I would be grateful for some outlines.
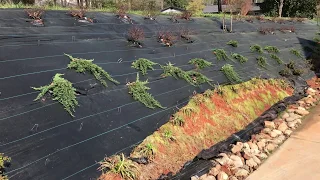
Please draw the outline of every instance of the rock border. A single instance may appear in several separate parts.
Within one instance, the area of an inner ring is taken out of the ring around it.
[[[239,141],[232,145],[231,152],[220,153],[217,158],[214,158],[210,161],[215,165],[208,173],[201,176],[192,176],[190,180],[243,180],[259,167],[277,148],[287,140],[295,129],[301,125],[304,116],[308,115],[310,108],[318,104],[320,97],[320,91],[309,87],[306,91],[307,97],[305,97],[290,106],[273,121],[264,121],[264,127],[260,133],[252,135],[250,140],[246,142]]]

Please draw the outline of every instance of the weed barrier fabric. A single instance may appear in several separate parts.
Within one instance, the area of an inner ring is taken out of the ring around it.
[[[172,177],[168,176],[162,176],[166,178],[158,178],[161,179],[168,179],[173,180],[182,179],[180,180],[188,179],[193,176],[196,175],[200,176],[208,172],[215,164],[209,160],[217,157],[221,153],[231,151],[231,145],[237,142],[246,142],[250,140],[252,135],[257,134],[264,128],[264,121],[272,121],[276,119],[278,114],[284,111],[286,108],[288,106],[295,103],[304,97],[306,97],[306,90],[308,86],[306,82],[300,78],[288,79],[295,90],[294,95],[293,95],[282,100],[275,104],[271,107],[242,130],[235,133],[225,140],[218,143],[214,145],[208,149],[204,150],[197,155],[191,162],[187,162],[183,168],[176,175]]]
[[[150,93],[167,109],[148,109],[139,102],[134,101],[128,93],[126,83],[135,81],[137,70],[131,68],[131,63],[138,58],[145,58],[165,66],[169,61],[184,70],[193,70],[194,66],[187,63],[193,58],[202,58],[213,63],[212,67],[199,71],[211,79],[213,84],[227,84],[228,80],[220,70],[225,63],[232,64],[241,77],[245,81],[254,77],[279,78],[278,72],[285,66],[278,64],[269,57],[267,69],[260,68],[255,61],[257,54],[250,52],[249,46],[257,43],[262,46],[269,45],[278,46],[281,52],[279,56],[287,63],[291,60],[295,61],[299,67],[304,67],[304,61],[289,53],[290,48],[302,49],[299,39],[312,39],[317,28],[315,25],[306,23],[296,24],[297,33],[269,35],[264,36],[256,33],[260,23],[255,22],[248,27],[239,22],[234,27],[235,33],[223,33],[220,28],[219,23],[210,18],[197,18],[189,22],[182,20],[178,23],[173,23],[168,20],[168,16],[159,16],[156,21],[147,21],[141,16],[131,15],[134,24],[144,29],[146,37],[143,41],[144,48],[137,48],[130,46],[126,39],[126,33],[132,25],[118,19],[110,13],[92,12],[88,13],[88,17],[92,17],[98,21],[92,24],[82,23],[68,15],[66,11],[46,11],[43,17],[45,27],[35,27],[29,22],[25,22],[29,19],[23,10],[0,10],[0,152],[12,157],[12,166],[6,170],[10,179],[31,180],[84,179],[96,178],[101,174],[97,170],[97,163],[105,157],[122,152],[129,153],[135,144],[140,142],[169,120],[170,116],[185,104],[194,92],[201,93],[210,87],[207,83],[195,88],[183,80],[177,80],[171,77],[163,78],[160,66],[155,66],[155,71],[149,71],[146,76],[139,75],[141,80],[149,80]],[[33,102],[38,93],[30,88],[46,85],[51,82],[52,78],[57,73],[64,73],[64,78],[72,82],[78,93],[77,99],[80,105],[76,110],[74,119],[65,111],[61,105],[47,96],[41,101]],[[121,84],[117,85],[107,81],[109,87],[104,87],[90,74],[80,74],[66,68],[70,60],[64,53],[80,58],[94,59],[94,63],[100,66]],[[187,28],[195,32],[192,37],[195,43],[188,43],[178,38],[175,44],[171,47],[165,47],[157,42],[157,33],[162,30],[166,30],[177,33],[182,28]],[[218,61],[212,51],[214,49],[224,49],[229,53],[238,53],[247,57],[249,61],[244,64],[234,61]],[[237,49],[225,44],[231,40],[236,40],[240,43]],[[303,77],[310,77],[314,74],[308,71]],[[265,52],[263,56],[270,56]]]

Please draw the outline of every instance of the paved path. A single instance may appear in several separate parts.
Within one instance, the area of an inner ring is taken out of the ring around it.
[[[285,143],[275,152],[259,167],[257,171],[250,175],[246,180],[320,180],[320,105],[318,105],[303,121],[303,125],[299,127]]]

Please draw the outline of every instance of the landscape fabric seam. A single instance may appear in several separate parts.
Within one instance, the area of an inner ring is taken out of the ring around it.
[[[137,119],[135,120],[125,124],[104,132],[86,139],[81,141],[65,147],[57,150],[53,152],[27,164],[22,167],[6,172],[6,174],[10,174],[19,170],[23,169],[40,161],[41,160],[53,155],[59,152],[64,150],[75,146],[88,141],[104,135],[114,131],[122,128],[139,121],[157,114],[170,110],[188,102],[188,101],[189,100],[185,101],[170,107],[148,115]]]

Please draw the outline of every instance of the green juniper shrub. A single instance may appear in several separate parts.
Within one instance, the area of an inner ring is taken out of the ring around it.
[[[248,58],[244,57],[245,56],[235,53],[234,53],[230,56],[233,56],[231,57],[237,60],[242,64],[248,61]]]
[[[292,70],[292,74],[296,76],[300,76],[305,72],[303,71],[305,70],[296,68]]]
[[[139,59],[133,62],[132,64],[132,68],[134,68],[138,70],[144,75],[148,74],[147,73],[147,70],[154,70],[153,66],[158,64],[156,63],[155,63],[147,59],[143,58],[139,58]]]
[[[291,60],[286,66],[290,69],[292,70],[295,69],[295,62]]]
[[[279,53],[280,52],[278,48],[274,46],[267,46],[263,49],[270,53]]]
[[[76,99],[76,89],[73,87],[71,82],[61,77],[64,74],[62,74],[57,73],[53,78],[53,80],[51,84],[45,86],[37,87],[39,88],[32,87],[34,90],[41,91],[34,101],[36,101],[43,97],[47,92],[52,92],[53,100],[56,100],[63,105],[65,110],[72,116],[73,116],[72,111],[75,112],[75,107],[78,106],[78,102]]]
[[[263,50],[261,46],[257,44],[253,44],[255,45],[250,46],[250,50],[253,52],[257,52],[261,54],[263,53]]]
[[[223,60],[221,59],[225,60],[229,60],[230,59],[227,54],[225,50],[221,49],[216,49],[214,50],[213,51],[213,52],[216,56],[218,60]]]
[[[262,56],[258,56],[260,57],[257,57],[257,62],[260,67],[266,68],[267,62],[266,63],[266,58]]]
[[[114,79],[105,71],[99,66],[93,63],[93,60],[88,60],[80,58],[75,58],[70,55],[66,54],[65,55],[69,57],[71,61],[70,62],[68,65],[69,70],[70,69],[74,69],[79,73],[84,73],[88,72],[92,74],[102,85],[107,86],[107,82],[102,78],[105,78],[112,82],[116,84],[119,84],[119,82]]]
[[[229,81],[233,84],[235,84],[243,82],[241,78],[240,77],[237,72],[236,73],[232,65],[228,64],[225,64],[221,69],[221,70],[225,75]]]
[[[238,47],[238,41],[232,40],[231,40],[226,44],[229,45],[230,45],[234,47]]]
[[[201,84],[206,83],[210,84],[210,82],[211,80],[202,74],[198,72],[194,71],[184,71],[181,69],[175,66],[169,62],[166,66],[161,66],[164,72],[163,72],[162,76],[167,77],[167,76],[171,76],[177,79],[183,79],[193,86],[198,86]]]
[[[146,91],[150,89],[150,88],[146,86],[148,84],[148,80],[144,81],[140,81],[139,78],[139,73],[137,73],[136,81],[131,83],[127,83],[129,94],[131,94],[134,100],[136,100],[142,103],[147,107],[153,109],[157,107],[162,108],[164,108],[158,101],[154,99],[154,98],[151,94]]]
[[[284,62],[275,54],[270,54],[270,57],[275,60],[276,60],[278,64],[283,64]]]
[[[199,69],[204,69],[204,68],[212,66],[212,63],[203,59],[199,58],[193,58],[195,59],[191,59],[189,62],[189,64],[192,64],[196,66],[198,70]]]
[[[279,73],[279,75],[286,77],[290,76],[291,74],[291,73],[290,69],[286,67],[287,68],[282,69]]]
[[[296,56],[300,58],[304,58],[303,57],[299,51],[295,49],[291,49],[290,52]]]

